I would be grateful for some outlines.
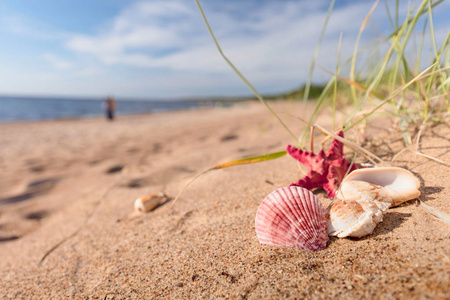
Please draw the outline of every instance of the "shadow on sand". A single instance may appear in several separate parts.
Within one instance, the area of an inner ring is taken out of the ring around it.
[[[20,202],[28,200],[34,197],[48,193],[56,184],[61,178],[49,178],[46,179],[34,181],[28,184],[24,192],[18,195],[10,197],[0,199],[0,204],[11,204]]]

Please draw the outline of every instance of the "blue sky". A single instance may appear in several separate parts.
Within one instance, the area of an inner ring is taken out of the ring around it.
[[[3,0],[0,4],[0,94],[100,97],[111,94],[119,98],[166,98],[251,95],[250,91],[231,70],[220,56],[203,22],[194,0],[164,0],[152,1],[100,0],[78,1],[42,0]],[[201,4],[224,52],[261,93],[275,93],[294,89],[305,82],[323,22],[330,2],[323,0],[312,1],[264,0],[202,0]],[[375,1],[349,1],[337,0],[319,55],[317,64],[331,70],[335,69],[339,35],[343,34],[341,61],[351,55],[360,26]],[[361,46],[375,38],[388,34],[391,28],[386,13],[385,3],[380,1],[363,35]],[[450,1],[444,1],[434,13],[434,23],[438,42],[442,42],[450,30]],[[329,75],[317,68],[314,74],[314,81],[321,82],[328,79]],[[400,1],[401,21],[406,17],[408,1]],[[430,56],[428,47],[424,52],[424,59]]]

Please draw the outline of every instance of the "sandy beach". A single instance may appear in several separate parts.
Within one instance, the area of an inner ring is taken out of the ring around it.
[[[249,102],[226,108],[208,108],[135,116],[119,116],[115,122],[107,122],[104,118],[0,124],[0,299],[333,299],[450,299],[450,227],[425,212],[412,200],[390,210],[371,235],[361,238],[331,238],[325,251],[315,252],[259,244],[256,236],[254,220],[259,204],[272,191],[296,181],[304,175],[300,164],[289,156],[266,162],[210,172],[198,178],[171,207],[174,197],[196,174],[217,164],[245,157],[285,150],[286,145],[295,142],[261,103]],[[380,123],[373,119],[360,145],[384,159],[384,164],[407,168],[420,179],[421,201],[450,214],[450,167],[407,151],[401,152],[404,148],[401,132],[389,125],[386,115]],[[430,124],[421,134],[419,151],[450,165],[450,129],[446,124]],[[301,103],[281,102],[272,105],[294,133],[300,134],[304,126],[295,116],[303,117]],[[136,197],[163,192],[173,199],[146,214],[136,214],[133,207]],[[319,189],[316,193],[325,206],[330,202],[325,193]],[[330,130],[330,117],[321,117],[318,123]],[[362,137],[353,129],[346,136],[355,142]],[[316,132],[316,152],[320,149],[323,136]],[[366,162],[360,155],[357,162]]]

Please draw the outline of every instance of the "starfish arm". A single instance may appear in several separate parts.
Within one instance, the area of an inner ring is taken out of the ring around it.
[[[322,149],[316,156],[314,153],[305,151],[294,147],[289,144],[286,149],[289,154],[294,158],[303,164],[307,167],[309,171],[313,171],[321,174],[325,174],[328,167],[328,164],[324,158],[325,155]]]
[[[337,180],[333,180],[335,181],[330,181],[325,184],[324,184],[323,188],[326,192],[328,195],[330,199],[334,199],[335,195],[336,189],[335,189],[337,185]]]
[[[332,199],[335,197],[335,193],[337,190],[342,179],[343,175],[341,172],[340,168],[339,168],[335,166],[330,166],[329,172],[327,176],[327,181],[324,185],[323,187],[326,192],[327,192],[328,196]],[[345,170],[344,173],[345,175]]]
[[[298,181],[298,182],[291,184],[291,186],[298,186],[311,190],[315,188],[322,188],[323,186],[327,181],[326,182],[326,177],[321,174],[318,173],[313,171],[309,171],[307,175]]]
[[[288,145],[286,149],[290,156],[297,160],[303,164],[308,168],[310,169],[312,168],[312,164],[311,163],[315,157],[314,153],[295,148],[294,146]]]
[[[336,139],[334,139],[328,151],[327,152],[326,157],[330,159],[336,159],[343,156],[343,143],[339,141]],[[337,133],[338,136],[343,137],[343,131],[341,131]]]
[[[351,164],[343,157],[335,160],[329,164],[330,165],[327,176],[327,183],[324,187],[330,197],[334,199],[335,192],[339,186],[346,174]],[[349,171],[349,173],[357,168],[353,165]]]
[[[329,150],[325,153],[322,149],[316,156],[314,153],[301,150],[289,145],[287,147],[287,151],[292,157],[296,159],[307,167],[308,171],[307,175],[292,185],[304,187],[310,190],[316,188],[323,188],[331,198],[334,198],[336,191],[343,179],[350,165],[343,154],[343,143],[335,139],[334,139]],[[338,136],[343,137],[343,132],[339,131]],[[351,171],[355,170],[356,166],[352,166]]]

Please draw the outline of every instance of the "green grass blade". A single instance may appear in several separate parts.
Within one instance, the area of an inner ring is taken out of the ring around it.
[[[321,94],[317,100],[316,105],[308,121],[308,124],[313,124],[315,119],[317,118],[319,111],[320,113],[320,108],[324,102],[326,98],[326,96],[333,83],[335,79],[332,77],[325,86]],[[304,139],[307,135],[308,130],[309,132],[309,127],[305,127],[303,131],[299,140],[300,144],[302,144]]]
[[[306,101],[308,100],[309,94],[312,78],[313,72],[315,67],[315,63],[317,59],[323,37],[332,11],[334,6],[335,0],[332,0],[329,6],[326,18],[321,31],[318,43],[315,50],[313,59],[310,66],[307,82],[305,86],[305,89],[303,99],[304,104],[306,105]]]
[[[337,78],[345,82],[356,89],[363,92],[367,92],[372,95],[380,99],[383,99],[384,97],[383,95],[377,92],[373,91],[368,88],[365,87],[361,84],[357,82],[352,81],[339,75],[335,74],[334,75],[331,71],[324,69],[326,68],[322,68],[324,71]]]
[[[398,28],[399,24],[399,19],[398,21],[399,13],[399,0],[396,0],[396,6],[395,21],[395,27]]]
[[[332,104],[332,126],[334,132],[336,126],[335,124],[336,104],[337,84],[337,78],[339,71],[339,64],[340,54],[342,39],[342,34],[341,32],[339,40],[337,57],[336,66],[336,75],[334,79],[333,93]]]
[[[435,66],[435,64],[433,64],[419,74],[409,82],[404,85],[399,89],[390,95],[383,101],[371,111],[362,118],[359,120],[346,127],[345,127],[344,131],[346,131],[350,129],[361,122],[365,120],[379,109],[389,101],[399,94],[405,90],[411,85],[418,80],[422,78],[424,74],[430,70],[431,68]]]
[[[355,74],[356,58],[360,39],[369,19],[379,2],[379,0],[377,0],[372,7],[363,22],[363,23],[360,28],[355,45],[353,54],[352,58],[350,74],[350,80],[354,82],[355,82]],[[350,87],[352,98],[353,98],[353,102],[356,103],[357,101],[356,89],[352,86]]]
[[[200,173],[195,176],[183,187],[175,198],[170,207],[172,208],[175,204],[182,193],[197,179],[201,176],[211,171],[236,166],[261,162],[278,158],[283,156],[288,153],[285,151],[282,151],[273,153],[246,158],[237,160],[220,164],[214,167],[208,169]]]
[[[405,21],[404,26],[407,25],[408,27],[407,31],[403,37],[403,41],[401,44],[399,50],[398,48],[398,53],[397,58],[393,66],[392,80],[391,87],[392,91],[395,87],[396,79],[398,72],[399,66],[402,62],[404,58],[404,52],[407,44],[411,36],[419,18],[424,10],[426,9],[426,6],[428,2],[428,0],[423,0],[418,9],[416,13],[412,19],[409,23],[409,18]],[[404,70],[406,75],[408,70]]]
[[[424,25],[422,31],[421,38],[419,46],[419,52],[418,50],[416,65],[415,70],[415,74],[418,74],[420,69],[420,65],[423,48],[426,30],[428,22],[428,18],[426,18],[424,22]],[[416,92],[419,96],[420,98],[421,92],[421,88],[418,82],[415,86],[416,86]]]
[[[396,24],[394,24],[389,8],[387,1],[388,0],[384,0],[384,2],[386,13],[388,17],[390,23],[394,31],[396,28]],[[397,19],[396,20],[397,22]]]
[[[264,99],[234,65],[225,55],[222,50],[208,22],[201,6],[198,0],[196,0],[197,5],[200,12],[210,34],[219,52],[224,59],[233,70],[244,82],[256,96],[260,102],[262,102],[265,106],[273,115],[285,129],[294,139],[298,143],[297,138],[287,126],[272,109]]]
[[[279,158],[287,154],[287,152],[285,151],[281,151],[279,152],[271,153],[252,157],[240,159],[220,164],[212,168],[212,169],[216,170],[217,169],[221,169],[240,165],[251,164]]]
[[[440,89],[444,89],[446,87],[450,86],[450,77],[449,77],[439,85],[437,89],[440,90]]]
[[[398,34],[398,32],[400,29],[397,24],[397,29],[392,32],[386,39],[387,40]],[[432,7],[433,8],[441,3],[445,1],[446,0],[438,0],[431,5]],[[424,14],[427,13],[427,8],[425,8],[418,12],[419,13],[419,17]],[[411,17],[407,19],[408,20],[404,22],[406,23],[411,23],[412,21],[415,17]],[[396,13],[397,17],[397,22],[398,24],[398,12]]]

